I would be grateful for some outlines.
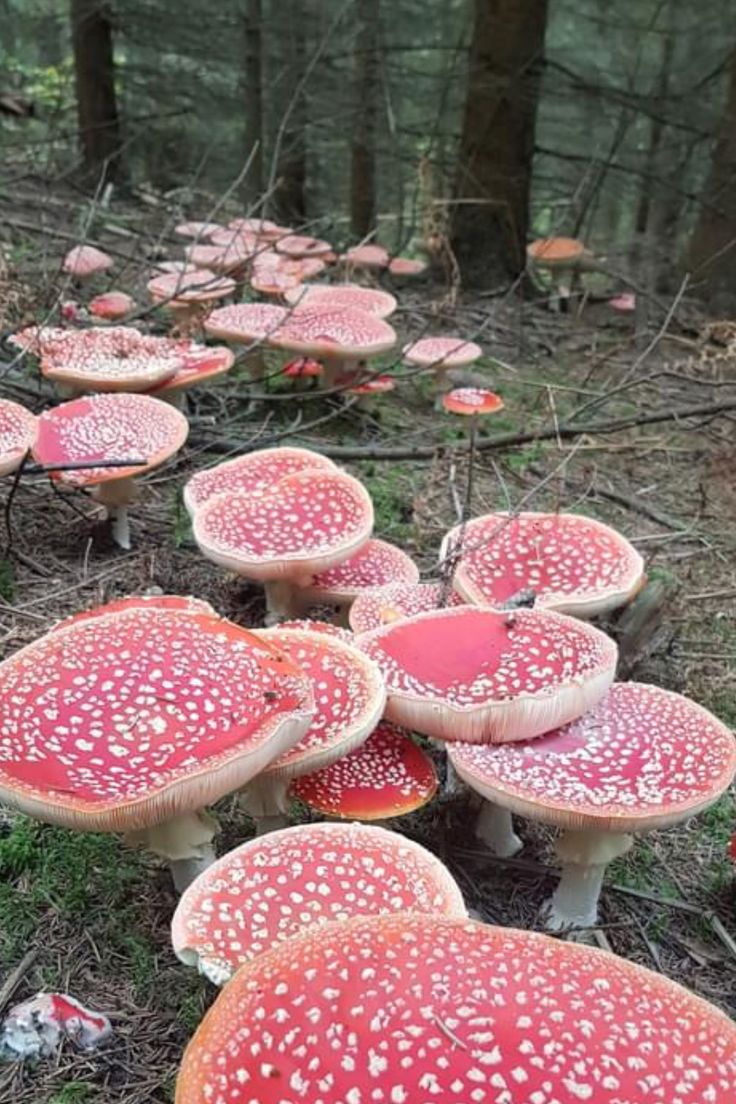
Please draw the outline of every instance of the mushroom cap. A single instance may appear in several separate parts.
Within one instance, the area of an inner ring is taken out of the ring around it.
[[[96,392],[128,392],[147,391],[173,377],[185,363],[184,345],[169,338],[144,335],[132,326],[95,326],[87,329],[64,331],[55,339],[51,336],[40,334],[40,362],[42,374],[53,381],[78,389]]]
[[[112,257],[95,247],[87,245],[81,245],[73,248],[66,255],[63,262],[63,271],[78,279],[85,279],[110,268],[114,263]]]
[[[624,292],[608,300],[608,306],[616,311],[624,313],[629,313],[636,310],[636,297],[635,293],[629,292]]]
[[[427,263],[423,260],[400,257],[395,257],[390,260],[388,267],[389,273],[394,276],[398,276],[402,277],[419,275],[425,271],[427,267]]]
[[[387,393],[394,390],[396,386],[396,381],[392,376],[386,375],[374,376],[348,388],[348,394],[363,395],[370,394]]]
[[[293,234],[287,234],[277,238],[274,243],[274,248],[277,252],[297,259],[314,257],[331,253],[332,249],[331,245],[323,240],[308,236]]]
[[[92,316],[106,320],[117,321],[123,318],[135,309],[136,304],[134,299],[126,293],[118,290],[112,290],[93,298],[88,305],[88,311]]]
[[[147,395],[119,393],[93,395],[66,402],[44,412],[38,419],[38,434],[32,453],[39,463],[46,465],[140,459],[146,462],[137,466],[104,467],[66,470],[52,475],[62,481],[79,486],[90,485],[140,475],[159,465],[179,450],[186,440],[189,426],[186,418],[171,405]]]
[[[424,367],[460,367],[474,362],[482,356],[482,349],[476,343],[452,336],[435,336],[417,339],[403,347],[403,358],[406,363]]]
[[[59,341],[72,338],[79,331],[53,326],[45,326],[29,325],[20,330],[10,334],[5,339],[8,344],[17,349],[37,357],[42,355],[45,349],[52,347]]]
[[[355,633],[364,633],[388,624],[408,618],[422,612],[438,609],[443,587],[439,584],[414,582],[394,582],[384,586],[362,591],[357,595],[350,608],[348,618],[350,626]],[[454,590],[447,594],[446,606],[450,607],[464,604],[463,600]]]
[[[320,602],[350,602],[367,589],[382,586],[399,581],[416,585],[419,578],[419,569],[410,556],[398,547],[378,538],[371,538],[354,555],[331,568],[316,575],[302,592],[305,598]]]
[[[504,408],[504,403],[500,396],[489,390],[472,387],[455,388],[442,396],[443,407],[447,412],[467,416],[484,415],[497,412]]]
[[[225,276],[219,276],[213,271],[203,268],[198,268],[193,271],[188,268],[182,271],[162,273],[153,277],[146,285],[151,298],[156,304],[161,303],[165,306],[175,309],[198,303],[205,303],[218,300],[232,294],[236,286],[233,280]]]
[[[567,237],[548,237],[534,240],[527,247],[527,256],[539,267],[567,267],[571,264],[581,260],[585,252],[585,246],[579,240]]]
[[[0,399],[0,477],[14,471],[21,463],[25,455],[33,446],[38,430],[38,418],[20,404],[6,399]]]
[[[279,629],[296,629],[334,637],[354,646],[356,645],[355,635],[349,630],[333,623],[307,618],[289,620],[280,622]]]
[[[329,766],[298,778],[290,788],[291,795],[322,815],[361,820],[380,820],[408,814],[427,804],[437,792],[438,780],[432,760],[412,739],[408,732],[384,719],[358,748],[337,760]]]
[[[306,357],[299,357],[287,363],[282,370],[282,374],[289,378],[314,378],[322,375],[324,371],[322,364],[318,361],[312,358]]]
[[[681,695],[648,685],[630,682],[614,684],[598,704],[580,718],[535,740],[501,747],[485,747],[457,744],[447,750],[459,775],[486,798],[522,815],[572,829],[596,829],[607,832],[634,832],[670,826],[707,807],[727,789],[736,774],[736,741],[730,730],[705,709]]]
[[[213,607],[205,601],[192,596],[166,595],[136,595],[115,599],[103,605],[80,611],[67,617],[53,625],[50,631],[56,631],[78,622],[132,609],[163,609],[183,614],[208,614],[212,616],[218,616]]]
[[[289,228],[282,227],[271,221],[265,218],[257,217],[240,217],[231,220],[227,223],[228,227],[242,233],[250,233],[260,237],[266,238],[274,235],[278,236],[292,232]]]
[[[194,539],[206,557],[227,568],[252,579],[264,581],[287,580],[308,582],[315,573],[331,567],[354,554],[370,537],[374,520],[372,503],[367,491],[358,480],[340,471],[309,470],[285,476],[266,492],[257,497],[247,492],[224,492],[211,498],[195,510],[193,525]]]
[[[184,489],[184,504],[191,515],[208,500],[226,491],[246,492],[251,496],[265,494],[286,475],[312,470],[337,471],[336,465],[325,456],[304,448],[282,447],[256,450],[195,473],[187,482]]]
[[[78,829],[126,831],[159,823],[183,812],[197,810],[245,784],[271,760],[299,740],[308,727],[315,708],[310,681],[266,641],[218,617],[138,605],[106,616],[81,619],[48,634],[0,663],[0,713],[2,717],[3,757],[0,766],[0,800],[38,819]]]
[[[380,318],[386,318],[397,309],[397,301],[393,295],[382,290],[363,287],[359,285],[347,283],[335,285],[325,284],[303,284],[298,287],[285,292],[284,298],[290,305],[304,307],[319,307],[359,309],[375,315]]]
[[[386,269],[390,262],[390,255],[384,247],[376,244],[365,244],[348,249],[340,258],[343,262],[355,267],[374,269]]]
[[[316,710],[308,730],[299,742],[270,763],[264,773],[286,779],[294,778],[329,765],[361,744],[378,724],[385,706],[386,694],[382,676],[377,666],[356,647],[354,641],[346,642],[333,634],[301,628],[278,628],[256,631],[256,635],[270,642],[310,679],[314,690]]]
[[[194,220],[184,222],[176,226],[174,230],[175,234],[181,237],[204,240],[209,239],[212,234],[222,229],[221,225],[217,223],[208,221],[198,221]]]
[[[234,351],[222,346],[207,346],[191,343],[185,353],[183,365],[171,377],[150,391],[155,395],[164,393],[168,394],[186,390],[205,381],[226,374],[232,368],[235,358]]]
[[[181,897],[172,922],[172,944],[177,957],[187,965],[194,965],[218,985],[229,979],[239,967],[280,944],[329,923],[345,921],[357,916],[393,914],[397,912],[465,918],[467,914],[460,890],[441,861],[418,844],[382,827],[357,823],[319,823],[294,826],[260,836],[232,850],[202,873]]]
[[[212,244],[198,244],[185,247],[186,260],[198,270],[223,275],[237,274],[250,262],[257,245],[255,239],[247,240],[232,234],[227,239],[228,231],[221,231],[227,240],[217,240],[217,235],[213,235]]]
[[[367,1104],[374,1099],[393,1104],[586,1104],[639,1104],[648,1098],[668,1104],[730,1104],[736,1096],[736,1025],[724,1013],[667,978],[596,948],[527,931],[493,927],[475,921],[403,913],[353,919],[315,929],[280,945],[241,968],[209,1010],[185,1052],[175,1092],[175,1104],[218,1104],[222,1102]]]
[[[467,602],[485,606],[502,604],[522,590],[531,589],[535,594],[535,608],[556,610],[570,615],[587,618],[609,611],[628,602],[644,583],[644,563],[638,552],[624,537],[602,522],[581,515],[528,512],[511,517],[505,513],[490,514],[471,520],[465,527],[462,555],[453,580],[454,587]],[[444,537],[440,552],[441,559],[449,554],[460,532],[457,526]]]
[[[208,335],[227,341],[246,343],[265,339],[272,335],[287,316],[286,308],[273,304],[253,303],[228,305],[214,310],[204,322],[204,329]]]
[[[423,734],[453,742],[498,743],[530,739],[578,717],[595,705],[613,682],[617,656],[616,643],[599,630],[586,623],[553,612],[521,609],[508,613],[462,606],[423,613],[361,635],[359,645],[382,669],[389,694],[386,717]]]
[[[270,345],[318,357],[371,357],[393,348],[396,342],[396,335],[393,329],[386,321],[364,311],[351,308],[304,307],[293,310],[270,339]]]

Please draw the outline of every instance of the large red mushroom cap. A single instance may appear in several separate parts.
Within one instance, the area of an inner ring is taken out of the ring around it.
[[[339,259],[353,268],[376,269],[384,269],[388,267],[390,262],[390,256],[387,250],[382,246],[374,244],[367,244],[349,248]]]
[[[243,966],[218,997],[186,1050],[177,1083],[175,1104],[292,1104],[371,1104],[429,1104],[613,1104],[731,1104],[736,1097],[736,1025],[724,1013],[663,976],[593,947],[531,932],[492,927],[470,920],[402,914],[358,918],[314,929]]]
[[[453,580],[454,587],[468,602],[485,606],[500,606],[521,592],[534,592],[535,608],[551,609],[583,618],[592,617],[611,610],[631,600],[644,583],[644,565],[640,554],[623,536],[602,522],[581,515],[526,512],[513,516],[501,513],[487,515],[469,521],[463,530],[461,558]],[[460,537],[460,526],[446,534],[441,549],[441,557],[449,556]]]
[[[364,633],[385,625],[411,617],[422,612],[438,609],[444,596],[441,584],[412,582],[394,582],[379,588],[364,591],[357,595],[349,611],[349,624],[355,633]],[[463,599],[456,593],[452,591],[446,595],[446,606],[463,605]]]
[[[240,233],[251,234],[264,239],[268,239],[292,233],[289,228],[282,227],[267,219],[256,216],[254,217],[242,217],[233,219],[228,222],[228,227]]]
[[[598,704],[574,722],[532,741],[497,747],[454,744],[447,751],[458,774],[485,798],[522,815],[575,830],[592,828],[607,832],[635,832],[670,826],[707,807],[727,789],[736,774],[736,741],[729,729],[699,705],[682,696],[653,686],[631,682],[614,684]]]
[[[38,427],[38,418],[21,405],[6,399],[0,399],[0,477],[17,469],[34,443]]]
[[[94,395],[74,400],[45,411],[38,420],[38,435],[32,451],[38,462],[47,466],[125,460],[142,460],[142,464],[105,467],[90,467],[60,471],[55,478],[78,486],[93,485],[140,475],[159,465],[179,450],[186,440],[188,425],[186,418],[171,406],[147,395],[117,393]]]
[[[232,368],[235,358],[233,351],[223,346],[216,347],[201,345],[191,342],[185,350],[183,364],[173,375],[157,386],[151,389],[151,393],[165,398],[225,374]]]
[[[396,833],[360,823],[317,823],[290,827],[244,843],[208,868],[183,894],[172,920],[172,943],[177,957],[188,965],[195,965],[217,985],[229,979],[239,967],[278,945],[316,928],[360,916],[392,914],[397,912],[465,918],[466,912],[460,890],[443,864],[426,849]]]
[[[427,804],[436,793],[438,784],[437,776],[431,759],[411,738],[408,732],[384,720],[358,748],[324,768],[299,778],[291,785],[291,795],[320,814],[347,819],[380,820],[408,814]]]
[[[236,304],[216,309],[209,315],[204,324],[205,333],[226,341],[245,343],[266,339],[275,332],[287,316],[287,309],[273,304],[251,304]]]
[[[218,617],[138,605],[104,616],[81,619],[48,634],[0,663],[0,706],[3,752],[0,768],[0,799],[34,817],[76,829],[127,831],[157,824],[189,810],[198,810],[243,784],[304,735],[315,709],[310,681],[271,644]]]
[[[356,554],[329,569],[314,576],[310,584],[303,589],[305,600],[317,603],[350,603],[365,590],[397,582],[416,584],[419,578],[419,569],[412,559],[401,549],[383,540],[372,538],[365,543]]]
[[[318,307],[358,309],[385,319],[396,310],[397,302],[393,295],[379,289],[366,288],[359,285],[349,283],[336,285],[322,284],[305,284],[285,292],[284,297],[290,305],[304,307]]]
[[[465,366],[482,357],[482,349],[476,343],[452,336],[433,336],[419,339],[403,347],[403,358],[407,364],[425,367],[441,367],[448,368]]]
[[[239,237],[231,237],[226,241],[218,241],[214,235],[211,244],[198,244],[186,247],[185,254],[187,261],[203,272],[215,273],[224,276],[236,276],[243,272],[251,260],[257,245],[254,239],[248,242]]]
[[[533,240],[527,247],[527,256],[536,266],[549,268],[558,267],[568,268],[580,262],[585,254],[585,246],[579,240],[567,237],[550,237]]]
[[[305,307],[294,310],[271,337],[269,344],[316,357],[365,358],[377,355],[392,348],[396,342],[396,334],[388,323],[374,314],[352,308]]]
[[[299,584],[307,583],[315,573],[331,567],[354,554],[370,537],[373,525],[373,507],[367,491],[356,479],[340,471],[307,470],[284,477],[259,498],[246,492],[223,492],[196,508],[193,527],[195,540],[205,556],[225,567],[257,581],[289,580]]]
[[[265,494],[285,476],[300,472],[313,470],[336,471],[336,465],[328,458],[308,449],[288,447],[257,450],[195,473],[186,484],[184,490],[184,503],[191,515],[206,502],[215,496],[227,491],[247,492],[251,496]]]
[[[355,635],[349,630],[330,622],[321,621],[308,618],[301,618],[279,622],[279,629],[294,629],[332,636],[346,643],[356,645]]]
[[[136,305],[135,301],[131,296],[124,292],[115,289],[95,297],[90,302],[87,309],[92,316],[108,321],[118,321],[132,312]]]
[[[183,614],[206,614],[217,616],[216,612],[210,604],[203,600],[190,596],[168,595],[136,595],[115,599],[105,604],[75,613],[55,624],[50,631],[56,631],[82,621],[132,609],[163,609]]]
[[[551,612],[521,609],[508,613],[462,606],[420,614],[362,635],[358,643],[384,672],[389,698],[385,716],[423,734],[452,742],[493,743],[530,739],[580,716],[603,696],[613,681],[618,651],[613,640],[589,624]]]
[[[109,255],[93,246],[81,245],[73,248],[66,255],[63,262],[63,271],[78,280],[84,280],[108,269],[114,264],[113,260]]]
[[[203,268],[193,270],[187,269],[182,271],[162,273],[153,277],[147,284],[147,288],[153,302],[172,310],[185,309],[198,304],[204,304],[224,298],[233,293],[235,289],[235,282],[227,276],[219,276],[214,271]]]
[[[274,248],[277,252],[296,259],[316,257],[332,253],[332,246],[326,241],[312,237],[301,235],[289,234],[275,238]]]
[[[173,377],[186,364],[183,344],[168,338],[145,335],[130,326],[98,326],[81,330],[62,331],[60,336],[40,334],[40,362],[43,375],[57,383],[79,391],[109,392],[118,391],[132,392],[149,390]]]
[[[395,257],[390,260],[388,267],[389,272],[392,276],[399,277],[410,277],[422,274],[427,269],[427,263],[423,260],[400,257]]]
[[[497,412],[504,408],[504,403],[500,396],[495,393],[485,389],[470,387],[452,389],[442,397],[442,405],[447,412],[465,416],[485,415]]]

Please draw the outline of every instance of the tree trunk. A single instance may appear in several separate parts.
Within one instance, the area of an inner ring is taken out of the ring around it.
[[[486,284],[496,279],[516,276],[524,269],[536,117],[542,66],[548,0],[474,0],[474,27],[460,149],[453,223],[452,244],[465,283]]]
[[[244,183],[244,193],[248,204],[254,204],[262,197],[264,188],[263,127],[263,101],[262,97],[263,81],[262,18],[261,0],[245,0],[243,16],[244,58],[243,86],[245,118],[244,139],[244,149],[245,161],[251,161]]]
[[[688,245],[685,262],[686,269],[692,274],[692,290],[718,309],[730,309],[736,305],[736,48],[730,60],[730,73],[727,99],[711,163],[710,171],[702,196],[702,206]]]
[[[375,227],[376,210],[375,138],[377,107],[378,53],[380,0],[355,0],[357,31],[355,46],[356,112],[351,147],[350,209],[352,233],[359,239],[366,237]]]
[[[307,148],[306,143],[307,107],[304,83],[308,50],[304,5],[291,0],[283,8],[288,24],[283,31],[285,42],[282,63],[288,72],[288,79],[283,82],[289,97],[283,108],[276,139],[278,143],[276,181],[273,203],[278,220],[298,226],[306,221]]]
[[[71,0],[70,10],[79,136],[84,168],[91,175],[111,179],[118,175],[120,167],[120,130],[116,99],[112,31],[111,24],[104,0]]]

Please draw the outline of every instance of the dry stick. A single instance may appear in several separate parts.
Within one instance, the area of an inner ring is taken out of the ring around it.
[[[20,983],[29,969],[35,961],[38,955],[38,947],[29,949],[18,964],[9,974],[0,988],[0,1014],[2,1012]]]

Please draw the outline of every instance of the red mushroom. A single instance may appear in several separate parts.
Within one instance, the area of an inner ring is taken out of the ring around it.
[[[8,474],[18,468],[34,443],[38,428],[38,418],[21,405],[6,399],[0,399],[0,477]]]
[[[386,717],[425,735],[453,742],[498,743],[530,739],[578,717],[598,702],[613,681],[617,657],[616,643],[599,630],[583,622],[551,612],[522,609],[508,613],[463,606],[420,614],[362,635],[359,646],[382,667],[389,697]]]
[[[447,385],[447,374],[450,369],[469,365],[482,356],[482,349],[476,343],[452,336],[434,336],[419,339],[403,347],[403,358],[407,364],[434,370],[434,382],[438,390],[444,390]]]
[[[312,379],[318,378],[322,376],[324,370],[322,364],[318,361],[312,358],[306,357],[300,357],[288,362],[284,366],[281,373],[286,377],[293,380],[297,380],[300,387],[308,386],[308,382]]]
[[[93,246],[81,245],[73,248],[66,255],[63,262],[63,271],[78,281],[84,281],[110,268],[114,263],[112,258],[107,254]]]
[[[447,412],[472,417],[479,415],[494,413],[504,408],[503,400],[495,393],[484,389],[469,387],[452,389],[442,397],[442,405]]]
[[[532,271],[542,272],[547,271],[552,275],[554,292],[550,297],[550,306],[557,308],[565,301],[569,300],[572,289],[572,281],[586,258],[587,252],[583,243],[576,239],[561,236],[536,239],[527,246],[527,257]]]
[[[312,356],[323,361],[325,368],[324,379],[327,386],[332,387],[343,377],[349,377],[356,369],[359,363],[389,350],[395,345],[396,337],[394,330],[386,321],[360,310],[343,308],[305,308],[297,308],[270,337],[269,342],[272,346]]]
[[[312,237],[294,234],[289,234],[277,238],[274,243],[274,249],[278,252],[297,259],[318,257],[332,252],[332,248],[328,242]]]
[[[421,260],[401,257],[395,257],[390,260],[388,270],[391,275],[395,277],[413,277],[422,274],[427,268],[426,262]]]
[[[731,1104],[736,1097],[736,1025],[727,1015],[665,977],[590,946],[460,919],[404,914],[356,918],[309,931],[244,965],[219,995],[185,1052],[175,1092],[175,1104],[292,1104],[367,1104],[376,1100],[388,1104],[562,1104]]]
[[[285,292],[284,297],[291,306],[359,309],[383,319],[389,316],[397,309],[397,302],[394,296],[387,292],[378,289],[366,288],[359,285],[347,283],[335,285],[325,284],[304,284]]]
[[[181,367],[170,377],[149,391],[154,396],[181,408],[184,396],[189,389],[228,373],[234,364],[235,356],[233,350],[220,346],[206,346],[190,342],[184,350],[184,361]]]
[[[328,622],[306,618],[281,621],[278,628],[285,629],[299,629],[305,631],[332,636],[349,644],[355,645],[356,641],[355,636],[351,631],[335,624]]]
[[[231,236],[224,241],[216,241],[213,235],[212,244],[196,244],[185,248],[186,261],[200,270],[239,280],[244,276],[257,248],[256,239],[246,240],[240,237]]]
[[[207,334],[232,344],[249,346],[263,345],[287,317],[287,309],[274,304],[252,303],[241,303],[219,308],[213,311],[205,321],[204,328]],[[252,378],[258,378],[263,372],[261,349],[256,349],[251,369]]]
[[[391,375],[378,375],[365,378],[346,389],[348,395],[357,396],[357,406],[366,409],[370,407],[376,395],[389,393],[396,388],[396,381]]]
[[[228,222],[228,227],[242,233],[252,234],[265,240],[270,240],[292,233],[291,229],[280,226],[265,218],[256,216],[236,218]]]
[[[43,413],[38,421],[38,435],[32,451],[42,465],[103,464],[120,461],[120,465],[65,469],[51,475],[60,482],[79,487],[94,487],[97,500],[105,506],[113,521],[113,534],[120,547],[130,548],[127,508],[135,499],[134,478],[160,465],[181,448],[188,434],[188,423],[182,414],[169,405],[146,395],[119,393],[93,395],[62,404]]]
[[[258,835],[287,824],[289,784],[292,780],[331,764],[351,751],[365,740],[381,718],[387,700],[382,677],[376,665],[354,646],[332,635],[301,628],[280,628],[256,632],[284,653],[312,682],[317,708],[309,729],[299,742],[273,762],[242,791],[240,797],[242,806],[255,821]]]
[[[213,303],[232,294],[235,289],[235,281],[228,277],[216,275],[213,271],[203,268],[192,270],[188,268],[182,271],[163,273],[152,278],[147,285],[148,292],[155,305],[160,306],[175,315],[178,327],[184,330],[199,322],[201,318],[211,307]]]
[[[528,592],[536,608],[550,609],[578,617],[588,618],[606,613],[631,600],[645,582],[643,559],[624,537],[602,522],[580,515],[527,512],[513,516],[500,513],[473,519],[465,527],[461,556],[453,580],[454,587],[465,600],[475,604],[500,608]],[[443,559],[452,554],[459,538],[459,527],[447,533],[439,553]]]
[[[175,226],[174,233],[181,237],[200,240],[208,240],[212,234],[222,229],[220,224],[208,221],[188,221]]]
[[[340,257],[341,261],[349,267],[355,269],[383,270],[389,266],[390,256],[385,248],[376,244],[363,244],[349,249]]]
[[[137,329],[127,326],[98,327],[58,332],[41,330],[38,338],[41,370],[43,375],[54,382],[68,394],[75,395],[86,391],[99,392],[123,391],[128,392],[147,391],[173,377],[185,364],[184,344],[171,339],[141,334]]]
[[[252,288],[262,294],[285,297],[288,292],[300,287],[304,281],[319,275],[325,269],[325,260],[321,257],[291,258],[270,250],[266,250],[258,253],[254,258],[250,283]]]
[[[184,504],[191,515],[213,497],[227,491],[243,491],[252,496],[265,494],[284,476],[309,470],[337,471],[336,465],[326,457],[314,451],[301,448],[284,447],[256,450],[196,473],[189,479],[184,489]]]
[[[134,299],[125,292],[114,290],[94,297],[90,302],[87,309],[92,316],[107,321],[118,321],[131,313],[135,308],[136,304]]]
[[[608,306],[615,311],[622,313],[630,313],[636,311],[636,295],[633,293],[620,293],[620,294],[608,300]]]
[[[248,578],[264,582],[269,613],[276,618],[297,615],[301,607],[298,588],[308,585],[314,575],[335,565],[355,554],[370,537],[373,525],[373,507],[367,491],[356,479],[340,471],[309,470],[284,477],[266,493],[257,497],[245,492],[225,492],[215,496],[196,509],[193,526],[194,538],[203,554],[215,562]]]
[[[361,916],[393,914],[397,912],[463,918],[467,916],[461,892],[444,865],[427,850],[397,833],[364,824],[319,823],[295,826],[246,842],[210,866],[182,895],[172,922],[172,943],[177,957],[187,965],[193,965],[218,986],[229,980],[236,970],[274,947],[324,925]]]
[[[319,814],[347,819],[380,820],[406,815],[422,807],[434,797],[438,787],[438,780],[432,760],[411,738],[408,732],[384,720],[358,748],[329,766],[297,779],[292,785],[290,794]]]
[[[205,806],[240,787],[303,736],[315,709],[310,681],[273,646],[238,627],[215,616],[137,605],[101,616],[81,619],[48,634],[0,663],[0,713],[3,719],[3,754],[0,763],[0,799],[28,815],[76,830],[136,833],[136,841],[169,858],[179,887],[211,859],[212,820],[200,812]]]
[[[314,576],[309,584],[301,589],[300,593],[305,605],[334,605],[338,607],[342,618],[346,621],[349,608],[354,600],[368,589],[398,582],[416,584],[419,578],[419,569],[411,558],[401,549],[385,541],[374,538],[367,541],[355,555],[331,568]]]
[[[418,613],[439,609],[443,596],[443,588],[440,584],[411,582],[393,582],[378,588],[364,591],[357,595],[350,608],[348,618],[350,626],[355,633],[364,633],[385,625],[411,617]],[[456,592],[450,592],[446,605],[450,606],[463,604],[463,600]]]
[[[205,601],[191,596],[163,595],[146,595],[128,596],[113,600],[103,605],[75,613],[55,624],[50,631],[56,631],[82,621],[132,609],[163,609],[183,614],[206,614],[217,616],[216,611]]]

